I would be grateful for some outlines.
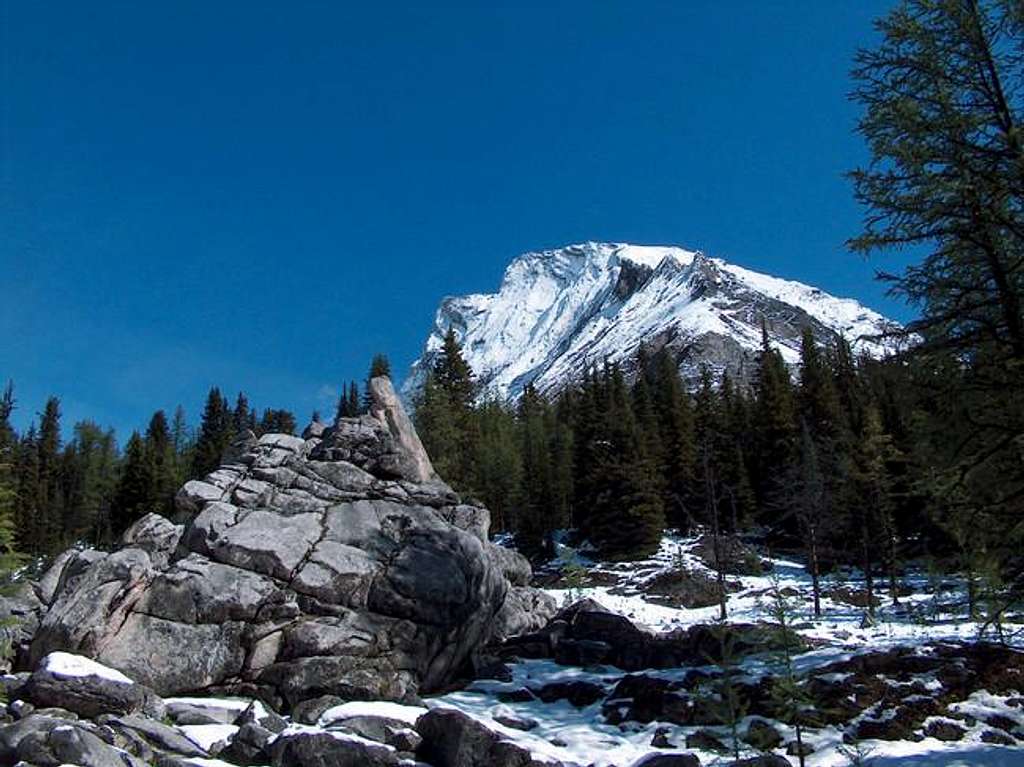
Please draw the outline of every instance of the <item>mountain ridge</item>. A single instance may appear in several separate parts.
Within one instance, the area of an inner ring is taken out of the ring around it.
[[[749,377],[753,356],[760,347],[762,318],[767,327],[769,339],[791,366],[798,361],[800,334],[809,325],[820,342],[843,334],[857,352],[882,357],[894,344],[878,337],[899,325],[853,299],[836,297],[807,284],[764,274],[679,246],[655,246],[591,241],[519,255],[508,264],[497,292],[444,297],[423,350],[402,387],[403,396],[411,401],[419,390],[449,328],[454,330],[485,394],[514,401],[529,382],[545,393],[554,392],[606,358],[628,369],[641,343],[654,350],[667,345],[677,356],[684,379],[695,384],[705,364],[716,377],[727,371],[741,380]]]

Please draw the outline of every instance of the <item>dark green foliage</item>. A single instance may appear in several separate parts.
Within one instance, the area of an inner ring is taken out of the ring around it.
[[[905,332],[917,334],[908,358],[913,366],[918,411],[914,420],[913,490],[933,512],[932,519],[952,539],[955,557],[969,575],[986,569],[1006,584],[1004,608],[1024,598],[1024,463],[1021,446],[1024,442],[1024,275],[1024,144],[1021,129],[1024,106],[1019,85],[1024,75],[1024,20],[1018,3],[995,0],[905,0],[879,22],[880,44],[857,55],[855,98],[865,110],[859,126],[871,152],[871,164],[851,173],[856,196],[866,209],[864,231],[850,243],[860,253],[912,246],[921,257],[900,274],[884,274],[892,292],[919,308],[920,316]]]
[[[659,472],[663,480],[662,488],[666,520],[670,526],[683,529],[688,527],[695,506],[697,465],[694,418],[692,404],[679,375],[677,363],[664,347],[654,358],[653,397],[656,423],[658,427],[660,452],[654,456],[659,462]]]
[[[606,365],[596,386],[595,395],[599,406],[588,436],[592,443],[589,454],[591,462],[581,480],[589,486],[590,505],[580,522],[582,528],[603,554],[611,559],[652,553],[657,548],[665,524],[663,503],[656,472],[656,459],[649,455],[647,442],[633,411],[632,402],[621,370],[616,365]]]
[[[336,411],[336,419],[341,418],[351,418],[358,417],[362,412],[358,385],[354,380],[347,385],[343,386],[338,401]]]
[[[247,430],[256,431],[256,417],[255,410],[250,407],[248,399],[243,392],[239,392],[234,410],[232,414],[232,426],[234,433],[239,434]]]
[[[213,471],[219,466],[222,455],[233,439],[234,433],[234,419],[227,400],[216,386],[209,392],[203,413],[198,435],[193,451],[191,473],[191,477],[202,477]]]
[[[64,530],[66,539],[73,541],[81,540],[99,542],[106,542],[110,537],[109,521],[118,483],[119,457],[113,430],[103,429],[92,421],[81,421],[75,424],[73,440],[65,450],[64,482],[66,487],[67,507],[64,516]]]
[[[146,452],[146,444],[138,432],[133,432],[126,445],[121,476],[118,485],[110,525],[115,536],[120,534],[135,521],[149,512],[152,495],[150,468]]]
[[[294,414],[287,410],[281,409],[265,409],[255,432],[259,435],[270,433],[278,433],[294,435],[297,429],[297,426]]]
[[[480,441],[480,425],[475,413],[475,398],[477,389],[472,372],[464,357],[454,331],[450,329],[446,335],[441,351],[437,356],[416,404],[415,420],[426,448],[433,460],[437,471],[456,488],[465,493],[477,493],[476,456]]]
[[[0,494],[9,512],[17,549],[30,556],[50,556],[74,542],[110,547],[127,527],[148,512],[172,515],[174,493],[189,478],[203,476],[219,466],[222,453],[241,428],[259,427],[245,394],[239,394],[234,410],[215,387],[209,394],[198,438],[194,440],[182,406],[178,406],[170,423],[162,409],[153,414],[143,435],[135,431],[120,455],[113,430],[84,419],[73,426],[70,442],[63,442],[59,398],[49,397],[37,427],[33,424],[19,436],[9,420],[15,405],[13,387],[10,383],[0,395]],[[295,418],[286,410],[266,410],[263,424],[275,431],[294,433]],[[3,513],[0,509],[0,569],[4,562]]]
[[[173,496],[177,489],[176,457],[172,437],[164,411],[159,410],[152,417],[145,433],[145,456],[149,482],[148,501],[148,510],[168,517],[173,509]],[[236,410],[236,415],[243,412],[248,419],[248,406]],[[239,395],[239,403],[245,405],[244,395]]]
[[[780,352],[769,344],[767,329],[765,328],[754,382],[755,398],[753,421],[757,438],[756,451],[757,456],[755,489],[759,505],[762,509],[772,506],[778,497],[786,491],[784,480],[786,469],[793,464],[796,457],[797,435],[797,409],[791,377]]]
[[[24,559],[17,546],[17,524],[16,509],[17,487],[17,467],[15,462],[18,444],[16,434],[9,420],[15,408],[13,383],[9,382],[0,396],[0,595],[7,584],[11,574],[22,563]],[[10,648],[0,647],[0,659],[6,658]]]

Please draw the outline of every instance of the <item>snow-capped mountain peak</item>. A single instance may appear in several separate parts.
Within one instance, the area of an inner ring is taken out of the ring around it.
[[[767,325],[770,338],[790,364],[797,361],[802,328],[809,325],[821,340],[841,333],[859,350],[881,356],[887,346],[873,338],[894,324],[854,300],[837,298],[809,285],[761,274],[681,247],[589,242],[520,255],[507,268],[498,293],[444,298],[424,350],[402,389],[410,399],[423,381],[448,329],[452,327],[463,346],[465,356],[486,391],[501,398],[516,398],[528,382],[549,393],[580,376],[590,366],[606,360],[622,362],[627,368],[643,342],[655,349],[667,345],[677,354],[684,377],[695,381],[703,364],[717,374],[726,370],[740,378],[746,377],[761,340],[762,321]]]

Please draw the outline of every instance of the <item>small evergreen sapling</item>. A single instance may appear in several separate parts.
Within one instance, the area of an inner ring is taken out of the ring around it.
[[[709,707],[712,713],[724,726],[728,728],[733,756],[737,762],[740,758],[741,742],[739,734],[739,724],[746,715],[748,707],[747,701],[741,696],[737,680],[739,675],[738,658],[735,647],[735,634],[724,620],[718,620],[713,624],[712,635],[718,643],[718,657],[707,656],[708,661],[718,666],[721,672],[719,677],[711,681],[709,688],[711,698]]]
[[[795,729],[796,749],[800,767],[804,767],[805,759],[803,737],[803,725],[807,714],[813,707],[813,703],[806,691],[795,667],[794,656],[798,649],[797,638],[792,627],[794,606],[782,591],[777,577],[773,575],[771,579],[771,587],[768,595],[767,612],[772,621],[773,631],[776,635],[773,644],[776,648],[776,672],[771,691],[772,703],[779,719]]]

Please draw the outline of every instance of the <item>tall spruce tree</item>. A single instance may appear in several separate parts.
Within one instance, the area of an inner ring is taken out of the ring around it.
[[[198,436],[193,450],[191,476],[196,477],[203,477],[219,467],[222,454],[230,444],[234,434],[232,414],[228,402],[217,387],[213,387],[208,394],[201,421]]]
[[[389,359],[386,355],[378,353],[372,359],[365,383],[362,407],[360,412],[367,412],[371,406],[371,401],[369,384],[372,379],[381,376],[391,378],[391,367]]]
[[[615,559],[636,558],[651,554],[657,549],[665,524],[663,501],[657,487],[654,459],[646,453],[646,444],[633,411],[631,399],[621,370],[615,365],[606,364],[601,384],[598,417],[595,463],[591,480],[595,486],[594,501],[589,527],[592,539],[604,556]]]
[[[40,496],[39,447],[38,434],[34,422],[21,437],[18,448],[17,483],[17,494],[15,506],[15,523],[18,545],[26,554],[37,555],[43,552],[42,542],[43,522],[39,509]]]
[[[438,472],[454,487],[464,493],[475,492],[475,453],[479,444],[479,424],[475,411],[474,403],[477,390],[472,370],[464,358],[461,347],[453,330],[448,329],[441,349],[435,360],[417,404],[415,422]]]
[[[694,505],[697,462],[694,417],[691,403],[679,374],[678,367],[667,348],[663,347],[655,356],[653,393],[662,449],[660,471],[663,477],[664,506],[668,525],[684,530],[688,525],[688,517]]]
[[[104,545],[111,542],[110,515],[118,480],[119,458],[113,429],[103,429],[93,421],[79,421],[74,426],[74,438],[68,449],[68,455],[73,457],[74,465],[72,470],[73,480],[70,491],[71,500],[65,530],[69,540],[83,540]]]
[[[477,412],[480,437],[476,458],[474,485],[477,489],[481,499],[492,513],[492,529],[496,532],[507,532],[515,529],[522,473],[522,454],[517,443],[517,426],[514,414],[496,400],[488,400],[481,405]]]
[[[173,498],[177,488],[175,453],[170,429],[164,411],[158,409],[151,418],[145,434],[145,454],[149,486],[146,510],[169,517],[173,509]],[[248,407],[243,395],[239,395],[239,403],[244,407],[236,408],[235,415],[248,414]]]
[[[762,328],[762,345],[756,370],[754,423],[757,443],[757,479],[755,489],[761,509],[777,506],[786,493],[784,479],[787,469],[796,462],[797,422],[796,406],[791,378],[780,352],[769,343],[767,327]]]
[[[17,438],[10,421],[15,405],[13,383],[9,382],[0,398],[0,594],[3,594],[3,586],[7,585],[12,574],[23,562],[24,558],[18,550],[17,541],[16,495],[17,491],[17,473],[16,468]],[[0,658],[6,658],[11,649],[0,644]]]
[[[49,554],[55,552],[64,545],[64,520],[65,504],[62,481],[61,428],[60,421],[61,415],[59,398],[50,396],[41,415],[38,445],[38,498],[37,511],[39,515],[37,544],[39,553]]]
[[[133,523],[151,510],[150,504],[152,499],[152,482],[151,467],[147,454],[145,442],[137,431],[132,433],[126,445],[121,474],[116,491],[111,517],[111,527],[114,536],[118,536]]]

